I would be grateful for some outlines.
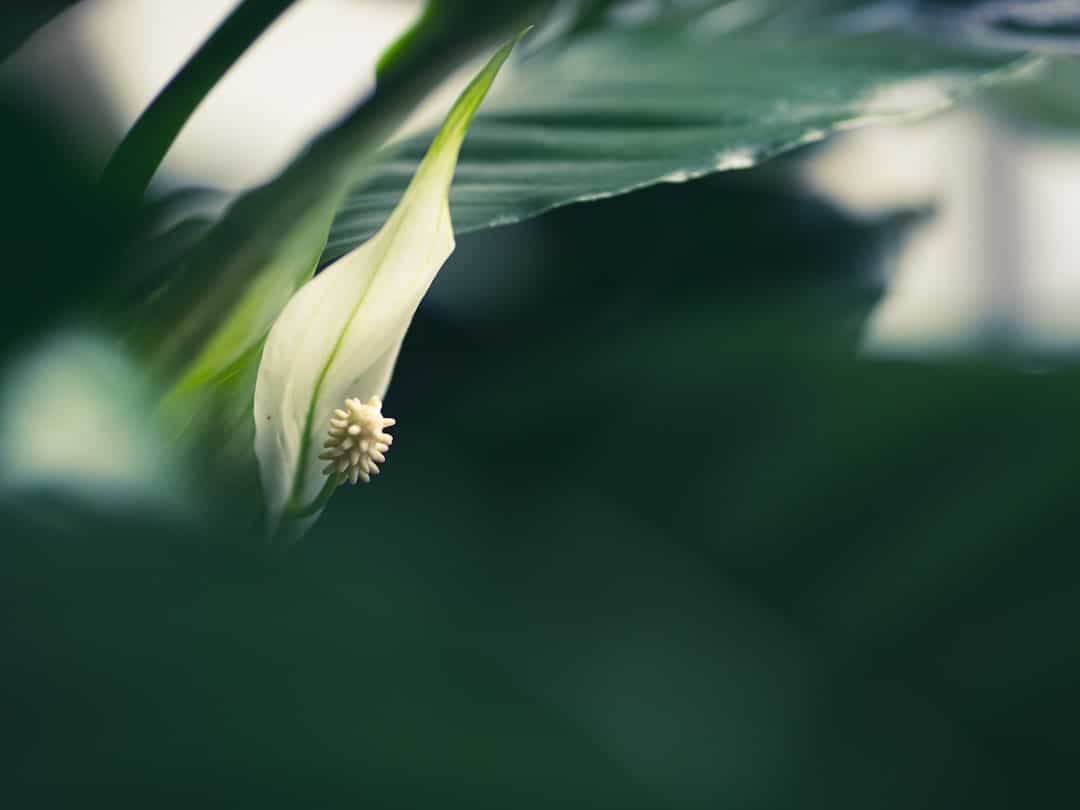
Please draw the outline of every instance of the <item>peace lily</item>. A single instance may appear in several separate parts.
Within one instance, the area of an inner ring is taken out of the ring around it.
[[[447,196],[462,142],[471,120],[514,43],[509,43],[497,52],[457,100],[394,211],[375,236],[324,270],[292,297],[270,331],[261,357],[254,396],[255,448],[272,531],[285,520],[298,521],[287,533],[297,535],[323,507],[338,484],[368,480],[387,453],[393,438],[385,431],[394,421],[383,416],[381,406],[402,341],[422,297],[455,246]]]

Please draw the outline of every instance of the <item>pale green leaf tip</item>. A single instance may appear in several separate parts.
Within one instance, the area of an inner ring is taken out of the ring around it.
[[[434,140],[429,154],[437,152],[444,146],[444,142],[453,137],[463,139],[467,129],[503,65],[516,45],[531,30],[531,26],[524,29],[498,49],[483,68],[470,82],[455,102]]]

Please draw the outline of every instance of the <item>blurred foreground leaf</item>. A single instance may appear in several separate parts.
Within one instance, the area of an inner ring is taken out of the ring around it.
[[[10,54],[21,46],[34,32],[71,6],[76,4],[80,0],[6,0],[0,13],[0,62],[4,61]]]
[[[1075,136],[1080,130],[1080,59],[1059,56],[1046,59],[1030,81],[1013,85],[1002,85],[989,94],[989,99],[995,109],[1003,113],[1017,123],[1066,136]]]
[[[4,256],[11,270],[11,285],[0,298],[0,357],[25,341],[61,323],[98,290],[104,278],[114,271],[121,230],[107,199],[98,194],[92,173],[66,135],[57,131],[44,112],[11,83],[0,83],[0,172],[13,202],[5,209]]]
[[[86,514],[129,513],[142,519],[155,513],[175,517],[190,517],[194,492],[182,469],[177,448],[169,443],[154,415],[154,396],[135,363],[103,336],[80,331],[53,334],[26,348],[4,368],[0,386],[0,498],[8,507],[24,511],[30,519],[74,531],[84,530]]]
[[[112,155],[101,180],[117,207],[124,211],[141,199],[162,160],[187,120],[204,98],[259,36],[292,4],[292,0],[245,0],[237,5],[138,117]]]

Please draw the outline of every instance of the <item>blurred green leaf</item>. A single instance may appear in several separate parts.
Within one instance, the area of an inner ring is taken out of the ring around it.
[[[18,504],[35,520],[54,525],[69,522],[69,529],[80,527],[79,510],[103,513],[117,511],[191,517],[195,504],[195,491],[185,475],[179,449],[168,441],[163,427],[154,415],[154,395],[133,360],[103,336],[78,330],[49,335],[26,347],[5,367],[0,383],[0,498],[7,504]]]
[[[110,159],[101,181],[107,193],[121,210],[137,203],[144,193],[162,160],[187,120],[208,93],[261,34],[292,4],[293,0],[245,0],[237,5],[151,102],[128,131]]]
[[[1059,56],[1045,59],[1040,65],[1030,81],[1016,84],[1006,84],[993,89],[988,95],[988,100],[992,107],[1020,125],[1043,129],[1066,135],[1076,135],[1080,130],[1080,59]]]
[[[5,259],[12,269],[11,285],[0,299],[0,357],[31,336],[47,332],[98,292],[103,280],[116,268],[122,230],[107,199],[100,195],[92,169],[81,159],[80,151],[72,148],[70,134],[60,132],[39,106],[8,82],[0,85],[0,169],[12,200],[19,201],[6,207]]]
[[[0,62],[4,61],[9,55],[20,47],[26,39],[42,26],[80,0],[6,0],[0,13]]]
[[[477,118],[451,191],[451,207],[458,232],[513,222],[567,203],[610,196],[662,181],[680,181],[713,172],[747,167],[800,144],[820,139],[837,130],[931,113],[948,106],[956,95],[1011,74],[1013,57],[981,54],[896,35],[799,36],[760,28],[719,37],[705,28],[649,27],[625,31],[610,29],[537,54],[508,73],[506,83]],[[380,226],[411,175],[429,136],[409,140],[370,180],[354,188],[335,219],[323,263],[331,260],[369,237]]]

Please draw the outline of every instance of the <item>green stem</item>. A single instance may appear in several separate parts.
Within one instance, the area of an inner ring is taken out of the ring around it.
[[[171,145],[188,119],[206,95],[258,37],[292,4],[293,0],[245,0],[230,14],[153,100],[136,121],[114,153],[103,174],[102,185],[121,208],[132,207],[138,202]]]
[[[302,532],[290,531],[289,523],[316,515],[327,506],[338,485],[336,475],[331,475],[326,477],[322,490],[314,500],[305,506],[296,506],[294,500],[288,503],[275,530],[270,533],[268,540],[269,546],[284,549],[296,543],[302,536]]]
[[[286,519],[302,519],[316,514],[325,508],[337,487],[337,477],[335,473],[327,476],[322,489],[317,497],[306,506],[298,507],[291,505],[287,508],[284,517]]]

